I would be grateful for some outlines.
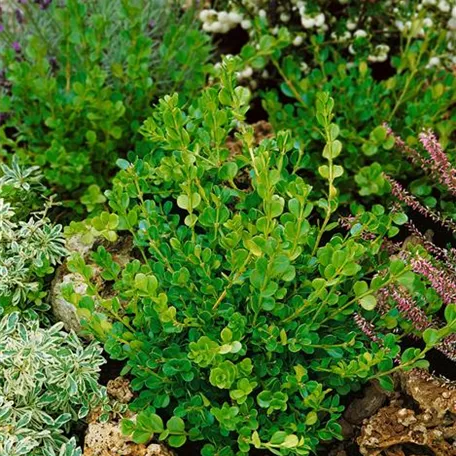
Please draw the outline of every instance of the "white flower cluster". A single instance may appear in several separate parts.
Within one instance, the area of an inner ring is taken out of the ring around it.
[[[306,29],[316,29],[324,31],[328,30],[328,25],[324,22],[326,22],[326,18],[324,13],[320,12],[310,12],[305,1],[300,0],[293,6],[292,11],[298,11],[301,19],[302,26]]]
[[[359,12],[349,0],[338,0],[339,4],[344,5],[345,11],[352,11],[353,14],[342,19],[337,15],[322,9],[320,2],[313,0],[292,0],[288,1],[277,1],[273,13],[276,21],[289,29],[293,45],[298,47],[304,44],[313,33],[328,33],[330,39],[345,45],[352,56],[367,50],[369,62],[385,62],[388,58],[390,49],[386,42],[389,37],[399,32],[407,37],[424,38],[431,30],[447,29],[447,53],[444,59],[449,59],[451,63],[456,63],[456,0],[422,0],[412,8],[407,0],[384,0],[381,4],[381,8],[385,13],[385,17],[380,21],[374,15],[361,17]],[[245,0],[237,1],[227,0],[225,11],[216,11],[212,9],[205,9],[199,14],[205,31],[216,33],[225,33],[239,25],[253,35],[252,24],[248,17],[256,16],[267,23],[270,12],[266,13],[271,4],[266,0]],[[441,64],[441,57],[432,55],[429,63],[430,67]],[[278,33],[280,25],[276,24],[270,31],[274,35]],[[248,77],[248,68],[242,78]],[[242,11],[249,11],[248,16]],[[379,23],[383,24],[378,31]]]
[[[203,24],[203,29],[208,32],[224,34],[231,30],[239,25],[246,29],[251,26],[251,22],[244,19],[243,15],[235,11],[231,12],[222,11],[218,12],[213,9],[204,9],[200,12],[199,17]]]
[[[398,31],[407,36],[423,38],[434,29],[441,30],[446,30],[446,44],[448,53],[444,58],[454,65],[456,62],[456,4],[455,0],[421,0],[414,11],[407,17],[405,17],[399,6],[404,6],[401,1],[393,10],[394,14],[402,17],[395,20],[394,24]],[[440,55],[431,57],[427,66],[429,68],[439,66],[443,63]]]

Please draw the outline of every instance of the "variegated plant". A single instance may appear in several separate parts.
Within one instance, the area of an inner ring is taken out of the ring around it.
[[[0,320],[0,456],[80,456],[82,452],[77,448],[74,440],[70,440],[65,436],[74,422],[85,417],[95,407],[106,409],[107,400],[106,389],[97,384],[100,367],[104,362],[100,347],[95,344],[84,346],[74,333],[69,334],[62,331],[62,324],[59,323],[47,329],[40,328],[37,320],[22,322],[19,313],[14,312]]]

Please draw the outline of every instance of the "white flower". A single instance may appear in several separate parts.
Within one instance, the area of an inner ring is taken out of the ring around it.
[[[452,9],[452,13],[451,13],[453,18],[456,18],[456,7],[455,5]]]
[[[450,4],[445,0],[440,0],[437,6],[441,10],[439,11],[445,12],[449,12],[450,10]]]
[[[450,30],[456,30],[456,17],[452,17],[448,22],[448,24],[447,25]]]
[[[210,18],[216,15],[216,11],[211,9],[204,9],[200,12],[199,17],[199,19],[203,22],[207,22]]]
[[[304,62],[303,61],[300,65],[300,67],[301,71],[305,73],[309,70],[309,66]]]
[[[241,21],[241,27],[246,30],[250,28],[251,28],[252,24],[250,20],[246,19],[245,19]]]
[[[314,19],[308,16],[304,16],[301,18],[301,22],[304,28],[308,28],[306,29],[312,28],[315,26],[315,22]]]
[[[388,54],[390,50],[390,47],[388,45],[384,44],[380,44],[376,46],[376,51],[381,54]]]
[[[253,69],[249,66],[243,70],[241,74],[243,78],[250,78],[253,74]]]
[[[262,10],[259,10],[258,14],[260,18],[264,18],[262,19],[266,18],[267,14],[265,10],[264,9],[260,9]]]
[[[357,54],[356,53],[356,52],[352,44],[350,44],[348,48],[349,53],[353,55]]]
[[[323,13],[319,13],[314,19],[315,25],[317,27],[321,27],[325,22],[325,15]]]
[[[427,17],[423,20],[423,26],[428,28],[432,27],[433,23],[433,20],[431,18]]]
[[[230,21],[237,24],[241,22],[243,18],[242,15],[236,12],[230,12],[229,15]]]
[[[300,46],[303,42],[303,37],[299,35],[298,35],[294,38],[293,43],[293,45],[296,46]]]
[[[428,68],[432,68],[432,67],[440,65],[440,59],[437,57],[431,57],[426,67]]]
[[[396,20],[395,23],[395,24],[399,31],[404,31],[405,27],[405,26],[404,22],[400,20]]]
[[[291,18],[289,14],[284,12],[283,11],[280,15],[280,20],[285,23],[290,21],[290,17]]]
[[[229,23],[220,23],[219,21],[220,26],[219,27],[219,33],[226,33],[232,28]]]
[[[360,38],[368,36],[366,31],[362,29],[359,29],[354,32],[354,37],[356,38]]]
[[[346,24],[348,30],[353,30],[355,29],[357,25],[356,22],[354,22],[350,20],[348,20]]]
[[[231,22],[229,16],[229,15],[226,11],[222,11],[218,13],[218,21],[222,23]]]

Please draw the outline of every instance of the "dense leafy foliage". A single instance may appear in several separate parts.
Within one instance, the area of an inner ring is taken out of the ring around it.
[[[186,109],[180,107],[177,95],[164,97],[141,130],[154,146],[149,156],[131,162],[119,160],[120,171],[107,195],[112,212],[100,215],[113,222],[108,237],[132,236],[138,255],[123,266],[101,245],[88,262],[76,254],[68,262],[69,271],[80,274],[89,286],[87,296],[79,296],[69,285],[65,297],[77,306],[89,329],[103,341],[110,357],[127,360],[124,372],[133,375],[132,387],[140,393],[132,408],[141,411],[136,421],[125,421],[123,430],[139,442],[146,442],[155,434],[177,448],[188,440],[203,441],[202,455],[243,455],[257,447],[275,454],[310,454],[324,440],[340,437],[340,395],[357,388],[369,378],[378,378],[385,387],[392,386],[388,375],[399,368],[392,363],[399,354],[398,337],[392,334],[382,335],[369,347],[352,317],[359,307],[371,311],[376,307],[378,291],[391,284],[407,284],[414,277],[403,260],[390,260],[387,252],[381,249],[383,236],[394,236],[407,217],[398,212],[388,215],[380,205],[371,212],[360,212],[350,234],[329,234],[338,225],[329,221],[338,204],[336,181],[344,171],[336,162],[343,145],[338,139],[340,128],[332,122],[333,101],[326,93],[317,96],[317,123],[325,142],[320,172],[328,184],[327,198],[313,199],[312,189],[296,172],[302,159],[289,131],[279,132],[276,137],[254,145],[253,129],[243,122],[249,99],[248,89],[235,86],[233,74],[237,62],[226,60],[219,81]],[[70,226],[70,232],[90,237],[103,235],[92,220]],[[428,365],[421,350],[403,352],[403,368]],[[116,292],[107,298],[95,276],[96,269]],[[233,133],[242,146],[240,153],[233,155],[227,147],[227,139]],[[430,347],[451,331],[448,326],[432,340]],[[165,424],[160,416],[171,417]]]
[[[32,2],[21,2],[15,14],[21,24],[3,24],[2,73],[3,94],[0,101],[3,123],[1,138],[4,154],[11,148],[17,151],[26,162],[41,166],[47,180],[57,188],[68,191],[83,190],[90,184],[104,185],[113,170],[116,158],[132,150],[140,155],[150,147],[138,135],[137,130],[150,111],[151,102],[158,96],[170,90],[181,89],[184,97],[189,96],[203,84],[205,63],[209,53],[208,39],[195,27],[192,10],[184,14],[177,8],[169,12],[160,0],[145,2],[140,0],[83,2],[76,0],[53,2],[44,10]]]

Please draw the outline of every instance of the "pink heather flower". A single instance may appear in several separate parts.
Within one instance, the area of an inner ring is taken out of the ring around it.
[[[375,332],[375,328],[372,324],[359,314],[355,313],[353,317],[353,319],[360,330],[370,339],[374,342],[378,343],[380,340],[377,336]]]
[[[452,336],[449,336],[443,340],[436,348],[449,358],[450,360],[455,361],[456,361],[456,350],[455,341],[450,337]]]
[[[433,168],[437,171],[440,176],[440,181],[446,185],[453,195],[456,195],[456,170],[452,166],[436,137],[431,130],[424,132],[419,135],[420,140],[424,147],[431,157],[433,164]]]
[[[388,290],[391,297],[396,303],[397,309],[407,318],[412,322],[415,328],[419,331],[423,331],[431,326],[430,322],[427,316],[423,310],[419,308],[411,296],[403,289],[399,289],[390,287]]]
[[[446,260],[448,259],[448,251],[445,249],[437,246],[432,242],[425,237],[418,229],[413,222],[414,221],[409,220],[405,225],[406,227],[412,235],[419,239],[422,246],[430,253],[435,255],[441,259]]]
[[[432,131],[429,130],[419,135],[420,140],[426,150],[429,154],[431,158],[426,158],[414,149],[408,146],[399,136],[395,135],[391,128],[385,122],[384,125],[388,135],[394,138],[395,144],[413,164],[419,166],[437,180],[448,188],[453,195],[456,195],[456,170],[452,168],[450,163],[440,144]]]
[[[402,314],[412,322],[416,330],[423,332],[429,328],[433,328],[437,329],[433,323],[428,318],[423,310],[419,308],[411,296],[400,287],[399,291],[390,287],[385,292],[396,302],[397,308]],[[447,337],[440,343],[435,348],[441,352],[451,360],[456,361],[456,334]]]
[[[417,258],[413,258],[410,263],[414,271],[415,272],[422,275],[428,279],[433,287],[441,297],[445,304],[456,303],[456,285],[446,272],[437,268],[434,265],[424,258],[419,257]]]
[[[419,153],[414,149],[410,147],[398,136],[394,133],[387,123],[382,124],[386,129],[388,135],[394,138],[395,144],[407,157],[412,163],[423,168],[423,169],[427,169],[431,172],[433,171],[431,165],[432,165],[430,160],[427,160]]]
[[[453,231],[456,231],[456,224],[450,220],[443,218],[440,213],[432,211],[424,206],[413,196],[406,190],[395,180],[389,176],[385,174],[384,176],[386,180],[390,183],[392,190],[392,194],[402,202],[411,208],[445,227]]]
[[[389,294],[387,289],[385,288],[381,288],[376,294],[377,302],[376,309],[380,314],[384,315],[390,311],[391,307],[388,301],[389,297]]]

